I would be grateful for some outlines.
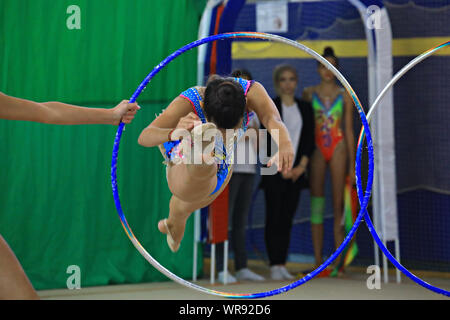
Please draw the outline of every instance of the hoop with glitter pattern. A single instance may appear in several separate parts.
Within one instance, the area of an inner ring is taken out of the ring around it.
[[[320,273],[338,257],[351,240],[360,224],[368,205],[372,189],[374,165],[373,156],[373,147],[370,129],[367,119],[358,97],[348,82],[338,70],[318,53],[302,44],[292,40],[279,36],[265,33],[249,32],[234,32],[211,36],[198,40],[186,45],[170,55],[154,68],[141,83],[130,99],[128,103],[134,103],[153,77],[170,62],[183,53],[191,49],[206,43],[218,40],[241,38],[246,38],[268,40],[283,43],[297,48],[305,52],[324,65],[332,72],[345,88],[354,101],[356,107],[362,122],[366,138],[369,158],[368,179],[364,195],[362,195],[361,184],[360,161],[356,161],[355,166],[358,194],[361,194],[360,200],[361,208],[353,226],[341,245],[337,249],[323,264],[313,271],[302,278],[288,285],[271,291],[256,293],[231,293],[218,291],[205,288],[185,280],[175,275],[164,267],[149,254],[134,235],[124,215],[120,201],[117,183],[117,163],[119,147],[122,134],[124,127],[124,123],[119,124],[115,138],[112,155],[111,170],[111,179],[113,195],[117,211],[124,230],[132,243],[145,259],[158,270],[169,278],[178,283],[192,289],[209,294],[228,298],[243,299],[249,299],[262,298],[275,295],[286,292],[303,284],[315,277]]]
[[[379,237],[374,227],[367,211],[364,216],[366,224],[372,236],[379,247],[393,265],[409,278],[418,284],[432,291],[446,296],[450,296],[450,292],[441,288],[432,285],[424,281],[413,274],[403,266],[400,262],[395,259]],[[367,119],[370,122],[371,117],[385,95],[401,77],[416,65],[432,55],[439,50],[449,45],[450,45],[450,41],[448,41],[426,51],[411,61],[399,71],[395,75],[383,89],[375,100],[368,112]],[[361,155],[363,144],[364,134],[364,130],[361,130],[357,149],[356,162],[359,163],[361,159]],[[361,181],[357,181],[358,187],[358,196],[360,200],[362,195],[360,192],[362,186]],[[360,172],[356,174],[360,174]]]

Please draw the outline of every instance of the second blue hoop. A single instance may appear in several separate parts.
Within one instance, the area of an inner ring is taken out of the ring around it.
[[[429,284],[412,273],[407,269],[392,255],[378,235],[367,211],[365,212],[365,221],[371,234],[378,246],[391,263],[404,274],[416,283],[433,292],[450,297],[450,291]],[[438,51],[449,46],[450,46],[450,41],[436,46],[426,51],[411,61],[395,74],[394,76],[379,94],[370,108],[367,115],[368,122],[370,122],[372,116],[377,107],[379,107],[381,101],[386,94],[400,78],[415,66]],[[364,136],[364,132],[362,131],[358,142],[356,162],[360,162]],[[359,190],[362,188],[361,182],[358,182],[358,196],[361,200],[362,195]]]

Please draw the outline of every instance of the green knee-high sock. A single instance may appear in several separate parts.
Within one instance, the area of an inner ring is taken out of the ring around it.
[[[325,201],[325,197],[316,197],[312,196],[311,199],[311,224],[322,224],[324,219]]]

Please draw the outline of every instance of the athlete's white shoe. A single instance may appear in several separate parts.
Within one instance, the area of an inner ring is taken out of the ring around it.
[[[249,269],[248,268],[244,268],[237,271],[236,276],[237,279],[240,280],[261,281],[264,281],[265,279],[265,278],[255,273]]]

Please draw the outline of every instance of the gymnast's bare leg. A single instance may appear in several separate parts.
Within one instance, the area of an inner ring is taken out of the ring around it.
[[[173,164],[169,164],[167,168],[167,175],[168,185],[173,195],[172,195],[169,206],[169,217],[165,220],[161,220],[158,224],[158,228],[164,235],[169,232],[174,241],[174,246],[169,245],[173,251],[177,251],[180,243],[183,237],[187,220],[192,213],[196,210],[207,206],[213,202],[220,194],[227,184],[231,176],[231,172],[220,189],[212,195],[217,183],[217,164],[213,161],[209,161],[205,159],[199,164],[191,164],[185,163]],[[206,154],[201,156],[207,158]]]

